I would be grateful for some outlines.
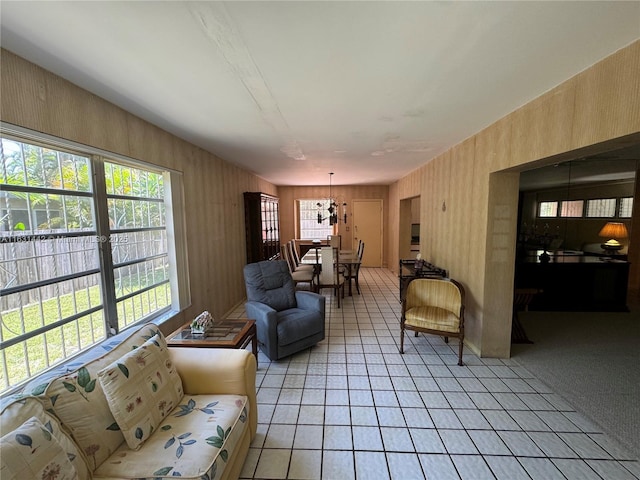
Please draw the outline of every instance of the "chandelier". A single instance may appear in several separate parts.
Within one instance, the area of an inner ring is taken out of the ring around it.
[[[328,207],[325,206],[324,202],[318,202],[317,205],[318,211],[317,216],[317,220],[319,224],[328,219],[330,225],[336,225],[341,219],[346,225],[347,221],[346,202],[341,202],[342,210],[342,219],[338,215],[338,210],[340,201],[332,196],[332,177],[335,173],[331,172],[329,173],[330,179],[330,183],[328,203]],[[328,211],[328,216],[323,217],[323,212],[324,210]]]

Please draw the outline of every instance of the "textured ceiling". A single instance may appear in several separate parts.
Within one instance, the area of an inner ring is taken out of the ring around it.
[[[18,2],[0,1],[0,40],[3,47],[177,135],[255,173],[277,185],[327,185],[329,171],[335,172],[333,184],[390,184],[442,152],[629,43],[640,38],[640,2],[593,1],[541,2],[120,2]]]

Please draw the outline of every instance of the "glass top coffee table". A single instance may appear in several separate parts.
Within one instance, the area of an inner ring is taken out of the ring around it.
[[[247,319],[226,319],[213,322],[213,326],[206,330],[204,334],[197,334],[191,333],[190,322],[184,325],[167,337],[167,345],[177,347],[232,348],[238,349],[245,348],[251,341],[252,345],[252,352],[258,362],[257,340],[255,320]]]

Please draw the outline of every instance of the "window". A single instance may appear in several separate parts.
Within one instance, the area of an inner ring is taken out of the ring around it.
[[[168,230],[174,233],[178,243],[184,232],[175,226],[182,217],[181,210],[171,195],[171,190],[181,191],[181,180],[178,174],[161,171],[155,167],[130,163],[127,159],[106,157],[93,151],[75,150],[58,141],[51,145],[2,135],[0,139],[0,201],[2,217],[0,232],[0,392],[8,389],[135,323],[146,321],[185,306],[188,300],[184,279],[185,258],[176,254],[175,244],[169,242]]]
[[[616,198],[609,198],[607,199],[592,199],[587,201],[587,209],[586,216],[589,217],[610,218],[615,216],[616,208]]]
[[[298,200],[298,213],[299,223],[298,230],[299,238],[304,239],[326,239],[328,235],[334,234],[334,227],[330,225],[328,219],[318,224],[318,203],[325,204],[325,199],[308,199],[306,200]]]
[[[617,216],[620,218],[631,218],[632,214],[633,201],[633,197],[625,197],[621,198],[615,198],[593,199],[586,200],[586,213],[584,209],[585,200],[559,201],[544,201],[538,203],[538,216],[542,218],[554,218],[558,216],[558,204],[560,204],[560,217],[577,218],[613,218]]]
[[[621,218],[632,218],[633,202],[633,197],[626,197],[620,199],[620,203],[618,215]]]
[[[576,200],[572,201],[561,201],[561,210],[560,217],[582,217],[583,209],[583,200]]]
[[[556,217],[558,209],[558,202],[555,201],[551,202],[539,202],[539,217]]]

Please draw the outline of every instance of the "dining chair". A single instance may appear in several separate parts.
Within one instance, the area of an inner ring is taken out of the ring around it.
[[[344,293],[345,277],[339,270],[339,249],[332,247],[320,247],[321,261],[321,270],[317,278],[316,291],[319,293],[322,288],[331,288],[336,296],[337,300],[338,308],[340,308],[341,297],[344,298]]]
[[[308,290],[314,290],[313,280],[314,278],[314,273],[313,269],[309,270],[307,269],[301,270],[297,270],[294,265],[288,248],[285,243],[284,245],[281,245],[281,254],[283,258],[286,262],[290,273],[296,287],[297,288],[298,284],[309,284]]]
[[[359,263],[352,265],[349,271],[351,273],[347,275],[346,279],[350,282],[354,280],[356,288],[358,294],[360,294],[359,281],[359,274],[363,256],[364,250],[364,242],[360,241],[358,247],[357,254],[359,261]]]
[[[463,286],[458,282],[452,279],[416,278],[410,280],[406,287],[402,301],[400,348],[400,353],[404,354],[404,330],[413,330],[416,336],[421,332],[443,336],[447,344],[450,336],[459,338],[459,346],[458,365],[463,366],[462,360],[464,333],[464,302],[465,292]]]
[[[300,259],[298,255],[294,240],[290,240],[287,244],[289,251],[290,257],[294,266],[296,271],[314,271],[314,265],[309,265],[301,264]]]
[[[334,248],[338,248],[340,251],[341,247],[341,235],[328,235],[327,239],[328,243],[328,245]]]

